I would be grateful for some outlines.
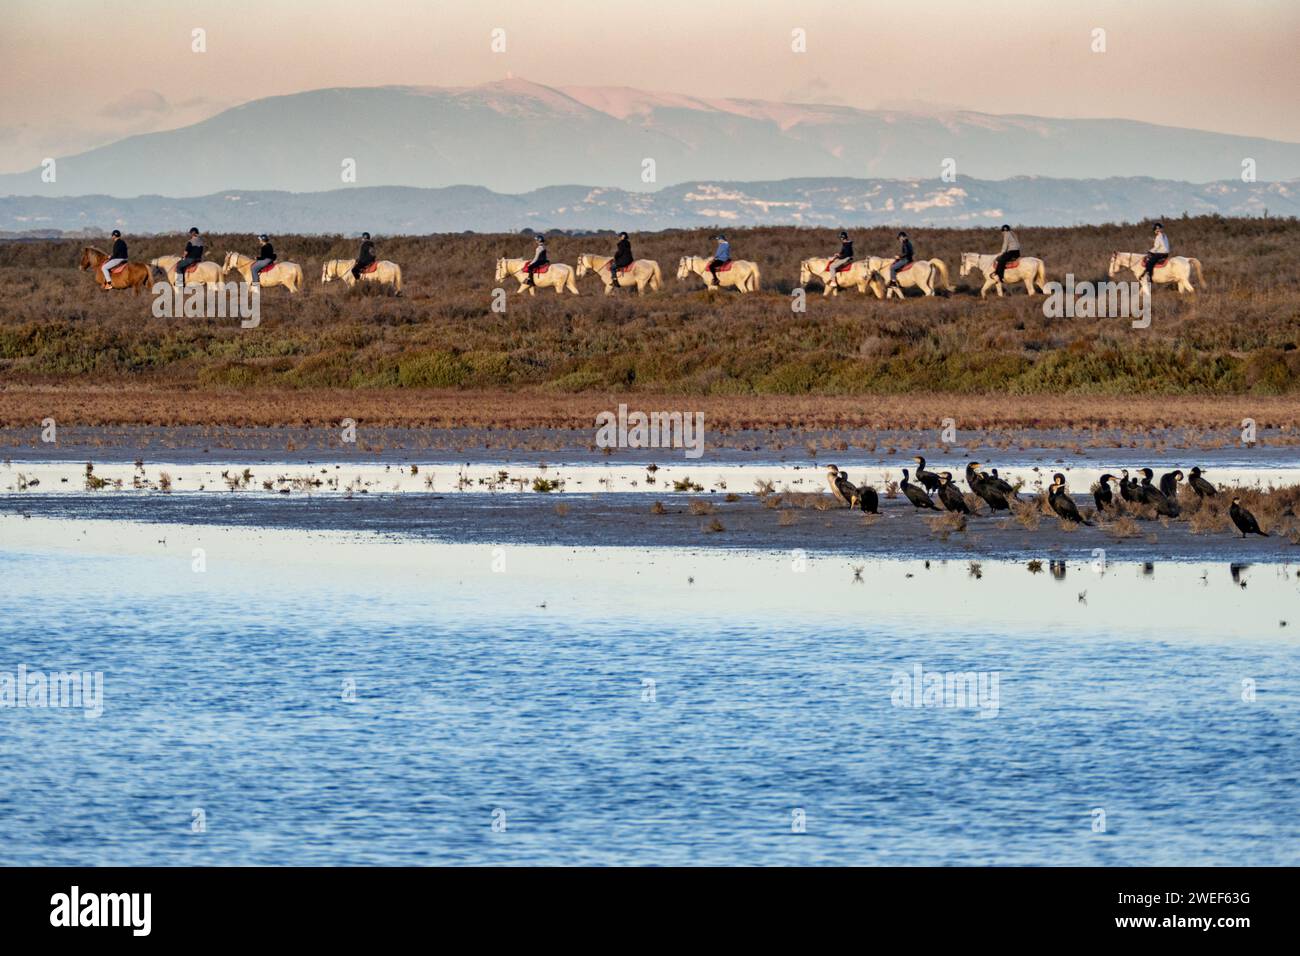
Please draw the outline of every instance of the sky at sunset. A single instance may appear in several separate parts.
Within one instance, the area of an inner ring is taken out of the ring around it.
[[[1187,0],[1183,3],[929,0],[902,17],[880,13],[888,5],[870,0],[708,0],[615,4],[587,0],[358,3],[354,0],[278,0],[255,15],[255,5],[189,5],[138,0],[128,3],[8,0],[0,51],[6,69],[0,116],[0,172],[30,169],[46,156],[64,156],[129,134],[186,125],[253,98],[334,86],[471,85],[512,75],[548,85],[629,86],[647,90],[928,111],[952,108],[1061,117],[1117,117],[1300,142],[1300,56],[1300,4],[1291,0]],[[191,51],[193,29],[206,29],[206,53]],[[807,52],[791,50],[792,30],[806,30]],[[492,29],[505,29],[506,52],[491,50]],[[1105,29],[1105,53],[1092,52],[1096,28]]]

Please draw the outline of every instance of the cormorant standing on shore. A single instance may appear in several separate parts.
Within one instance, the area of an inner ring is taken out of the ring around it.
[[[1261,530],[1253,514],[1245,508],[1241,506],[1239,497],[1233,497],[1229,511],[1229,515],[1235,526],[1241,531],[1244,538],[1251,534],[1267,537],[1270,536]]]
[[[1099,513],[1108,510],[1113,506],[1114,498],[1113,493],[1109,485],[1110,481],[1115,480],[1113,475],[1107,474],[1103,474],[1099,480],[1099,484],[1097,488],[1093,493],[1096,507]]]
[[[1178,483],[1184,479],[1184,473],[1180,470],[1176,470],[1165,474],[1161,477],[1159,485],[1161,492],[1172,501],[1176,501],[1178,493]]]
[[[1048,491],[1049,505],[1061,518],[1079,524],[1090,525],[1091,523],[1084,520],[1081,516],[1074,501],[1067,491],[1063,474],[1057,473]]]
[[[1197,495],[1201,497],[1212,497],[1216,495],[1217,491],[1214,486],[1202,477],[1202,472],[1199,466],[1195,466],[1190,469],[1189,484]]]
[[[918,481],[925,489],[927,493],[931,493],[939,489],[940,485],[940,480],[939,475],[931,471],[926,470],[926,459],[922,456],[918,455],[913,457],[917,465],[915,474]]]
[[[944,471],[939,477],[940,481],[938,493],[941,502],[948,511],[963,514],[971,514],[970,509],[960,491],[953,482],[951,472]]]
[[[940,510],[922,488],[909,482],[909,469],[903,469],[903,478],[900,487],[910,502],[918,509]]]

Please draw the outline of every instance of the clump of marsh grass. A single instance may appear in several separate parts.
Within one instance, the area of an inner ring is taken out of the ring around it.
[[[674,480],[672,483],[674,491],[681,492],[700,492],[704,490],[703,486],[693,481],[687,476],[679,480]]]
[[[563,481],[560,479],[547,479],[539,476],[535,478],[532,483],[532,491],[539,493],[550,493],[558,490],[563,487]]]
[[[696,516],[710,515],[715,513],[716,509],[711,501],[701,499],[697,499],[690,502],[688,510],[691,515]]]
[[[654,515],[662,515],[667,513],[664,505],[659,501],[654,501],[650,509],[650,513]]]
[[[931,532],[945,542],[953,533],[963,533],[967,527],[966,516],[956,512],[947,512],[941,515],[930,516],[925,519],[929,526]]]

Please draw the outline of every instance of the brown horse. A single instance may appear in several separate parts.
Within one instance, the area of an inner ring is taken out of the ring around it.
[[[141,290],[148,290],[150,286],[150,269],[145,264],[128,262],[123,266],[110,272],[112,289],[132,289],[137,296]],[[83,248],[80,260],[80,267],[82,271],[90,270],[93,278],[98,286],[103,289],[102,265],[109,259],[108,254],[97,248],[88,246]]]

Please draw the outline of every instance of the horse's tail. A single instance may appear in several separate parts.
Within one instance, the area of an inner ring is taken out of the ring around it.
[[[1039,291],[1045,292],[1045,263],[1040,259],[1036,271],[1036,278],[1035,280],[1039,288]]]
[[[1199,286],[1204,286],[1204,279],[1200,261],[1196,258],[1189,257],[1189,262],[1195,269]]]
[[[940,279],[940,283],[937,287],[937,291],[950,292],[954,291],[949,281],[949,276],[946,264],[942,259],[934,258],[929,260],[932,267],[938,272]]]
[[[748,281],[748,290],[752,292],[757,292],[761,290],[761,273],[758,264],[755,262]]]
[[[402,291],[402,270],[400,265],[393,263],[394,273],[394,281],[395,291],[397,295],[400,295]]]
[[[657,291],[661,290],[661,284],[662,278],[659,264],[656,260],[653,265],[650,282],[652,290]]]

